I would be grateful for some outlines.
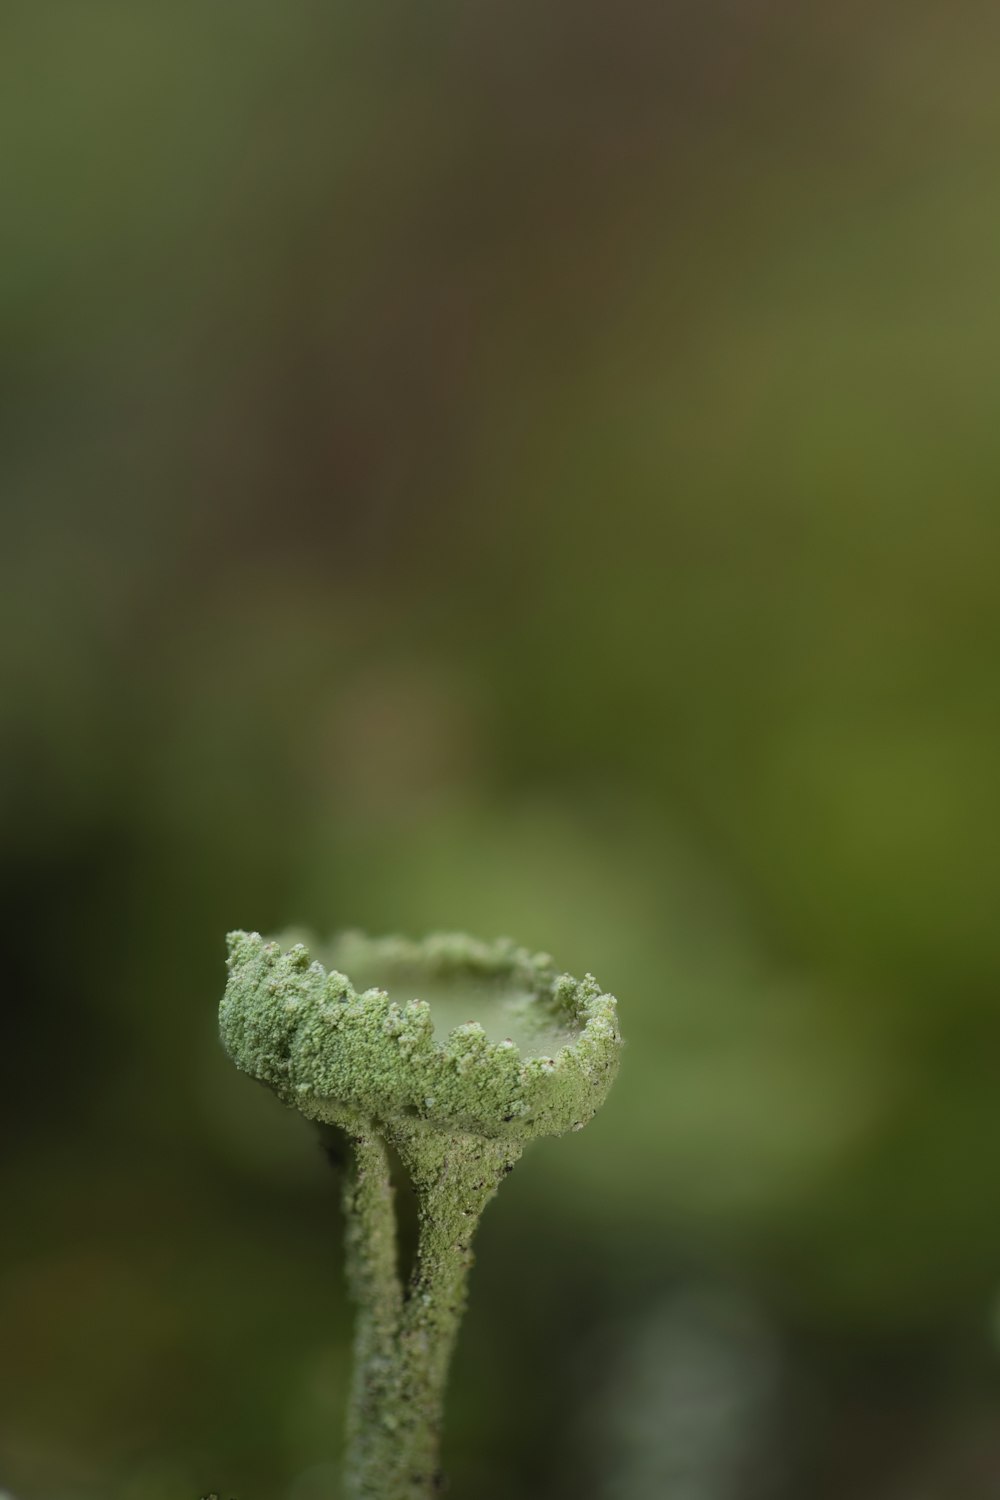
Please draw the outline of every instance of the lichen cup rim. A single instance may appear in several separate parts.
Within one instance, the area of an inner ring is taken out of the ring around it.
[[[522,1140],[582,1127],[602,1104],[616,1072],[621,1045],[616,1002],[589,973],[582,979],[560,972],[548,954],[532,954],[505,938],[488,943],[458,933],[435,933],[417,942],[397,936],[370,939],[352,930],[313,948],[352,950],[367,962],[425,973],[428,980],[508,979],[520,986],[544,1023],[563,1028],[552,1054],[525,1056],[513,1040],[492,1041],[477,1021],[455,1026],[445,1040],[435,1038],[432,1006],[418,998],[401,1005],[385,987],[355,988],[348,975],[313,958],[305,942],[267,938],[256,932],[229,933],[229,978],[220,1011],[221,1040],[234,1062],[308,1117],[338,1125],[359,1114],[392,1130],[437,1129]]]

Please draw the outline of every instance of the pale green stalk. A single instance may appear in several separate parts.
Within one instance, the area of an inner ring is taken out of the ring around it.
[[[434,1493],[439,1477],[439,1456],[446,1381],[451,1355],[466,1302],[468,1276],[474,1259],[471,1244],[482,1210],[521,1153],[520,1143],[488,1141],[474,1136],[432,1136],[413,1130],[407,1139],[401,1132],[395,1142],[418,1196],[419,1235],[413,1271],[404,1294],[395,1271],[387,1279],[381,1264],[388,1163],[377,1192],[359,1192],[356,1186],[361,1169],[356,1165],[346,1186],[349,1283],[357,1306],[354,1384],[349,1407],[345,1494],[352,1500],[420,1500]]]

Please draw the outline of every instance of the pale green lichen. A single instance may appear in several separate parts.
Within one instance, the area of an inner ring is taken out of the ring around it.
[[[444,1385],[465,1298],[473,1235],[481,1212],[531,1137],[581,1128],[603,1101],[616,1071],[621,1043],[615,1001],[588,975],[581,982],[557,971],[548,955],[532,955],[504,940],[488,945],[460,935],[434,935],[419,943],[344,934],[328,946],[326,967],[301,942],[287,946],[239,931],[229,936],[229,980],[220,1010],[221,1038],[235,1063],[309,1118],[344,1131],[352,1148],[345,1190],[348,1284],[358,1308],[354,1385],[348,1421],[347,1494],[361,1500],[417,1500],[434,1492]],[[414,1267],[406,1289],[399,1277],[389,1147],[397,1151],[418,1195],[419,1237]]]

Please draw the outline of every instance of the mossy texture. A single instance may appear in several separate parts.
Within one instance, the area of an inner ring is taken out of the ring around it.
[[[349,1411],[346,1492],[354,1500],[418,1500],[435,1492],[446,1372],[465,1302],[473,1234],[483,1209],[531,1137],[581,1128],[602,1103],[615,1074],[621,1045],[615,1001],[589,975],[579,981],[558,972],[548,955],[532,955],[504,940],[488,945],[460,935],[434,935],[418,943],[345,934],[328,945],[334,959],[357,975],[382,980],[359,990],[341,967],[326,968],[301,942],[286,946],[251,932],[229,935],[229,980],[220,1011],[222,1041],[234,1062],[308,1117],[343,1130],[352,1150],[344,1191],[348,1287],[357,1306],[354,1385]],[[413,1271],[404,1289],[398,1271],[389,1147],[396,1150],[418,1195],[419,1237]],[[467,1013],[469,1017],[441,1035],[440,1017]]]

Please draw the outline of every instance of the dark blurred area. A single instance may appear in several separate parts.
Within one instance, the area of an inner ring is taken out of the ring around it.
[[[230,1067],[216,1040],[225,932],[232,927],[508,934],[617,992],[629,1049],[611,1101],[583,1135],[534,1146],[486,1216],[454,1381],[445,1458],[455,1500],[987,1500],[1000,1494],[1000,973],[999,196],[998,12],[974,4],[578,3],[124,5],[8,7],[0,52],[0,337],[2,874],[8,923],[0,1181],[0,1485],[18,1500],[328,1500],[335,1495],[350,1323],[341,1277],[336,1183],[307,1126]]]

